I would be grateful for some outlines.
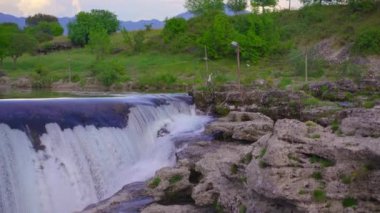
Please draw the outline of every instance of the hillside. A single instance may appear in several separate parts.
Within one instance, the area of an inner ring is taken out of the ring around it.
[[[261,56],[256,61],[242,59],[242,84],[249,85],[264,82],[270,86],[282,88],[300,88],[305,82],[305,59],[307,55],[308,81],[337,80],[344,76],[356,81],[369,76],[380,76],[379,71],[380,58],[378,53],[369,53],[359,50],[356,44],[359,38],[369,30],[376,30],[380,24],[380,10],[377,4],[377,8],[369,12],[354,12],[347,6],[313,6],[294,11],[282,11],[269,14],[274,20],[279,37],[279,42],[276,48],[276,52]],[[9,77],[7,82],[17,81],[18,78],[29,79],[25,86],[32,86],[39,76],[34,74],[36,70],[45,69],[48,85],[56,89],[69,88],[77,89],[84,88],[101,88],[99,84],[94,85],[94,78],[99,78],[100,73],[106,73],[110,70],[119,70],[123,75],[113,80],[113,89],[171,89],[183,91],[194,86],[202,88],[209,74],[213,72],[216,85],[236,82],[236,61],[232,46],[228,56],[220,58],[210,58],[208,62],[208,72],[205,64],[203,47],[192,47],[183,49],[175,48],[172,43],[164,43],[161,30],[146,31],[144,46],[141,52],[136,53],[124,42],[121,34],[117,33],[111,36],[110,55],[99,62],[89,48],[82,48],[51,53],[46,55],[24,55],[15,66],[8,57],[0,69]],[[246,14],[231,18],[231,20],[243,20],[252,15]],[[72,71],[72,86],[65,85],[70,75],[68,70]],[[243,52],[246,47],[242,46]]]

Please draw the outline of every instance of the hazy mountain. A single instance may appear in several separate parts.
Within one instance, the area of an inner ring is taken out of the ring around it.
[[[152,28],[155,29],[160,29],[164,27],[164,22],[156,19],[151,19],[153,20],[143,20],[135,22],[133,21],[120,21],[120,29],[126,28],[128,31],[132,31],[145,29],[145,25],[147,25],[152,24]]]
[[[2,13],[0,13],[0,23],[7,23],[5,22],[15,23],[21,28],[23,28],[25,25],[25,18],[23,17],[15,17],[15,16]]]

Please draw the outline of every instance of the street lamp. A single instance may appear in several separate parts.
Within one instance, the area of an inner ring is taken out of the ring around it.
[[[232,41],[231,44],[236,50],[237,56],[237,72],[238,82],[238,86],[239,92],[241,92],[240,73],[240,46],[238,42],[234,41]]]

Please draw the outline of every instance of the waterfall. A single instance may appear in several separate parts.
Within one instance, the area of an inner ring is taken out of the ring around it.
[[[2,100],[0,103],[0,212],[8,213],[29,213],[52,212],[63,213],[79,211],[88,205],[110,197],[128,183],[145,180],[153,176],[155,171],[163,167],[173,165],[175,161],[175,148],[172,138],[182,134],[191,132],[195,134],[200,131],[209,118],[196,115],[194,106],[189,103],[189,97],[177,95],[170,96],[160,95],[136,95],[129,97],[86,99]],[[161,129],[165,129],[165,134],[160,134]]]

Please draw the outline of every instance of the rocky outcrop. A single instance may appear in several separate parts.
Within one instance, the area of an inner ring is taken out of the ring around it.
[[[276,123],[273,135],[266,135],[253,145],[253,155],[256,159],[251,162],[247,168],[248,188],[252,194],[259,194],[270,200],[277,200],[287,204],[302,212],[343,212],[349,199],[357,207],[357,212],[374,212],[380,210],[380,187],[379,183],[380,177],[380,168],[377,163],[380,159],[380,140],[373,138],[351,137],[339,137],[318,125],[311,122],[303,123],[296,120],[281,120]]]
[[[206,208],[202,208],[196,207],[192,205],[176,205],[166,206],[157,204],[153,204],[144,209],[143,209],[141,213],[206,213],[210,212],[210,209]]]
[[[155,200],[159,202],[159,203],[168,204],[175,202],[191,202],[191,196],[190,198],[192,187],[192,183],[190,183],[190,170],[186,167],[180,167],[178,168],[164,168],[156,172],[155,177],[149,181],[148,190],[148,194],[152,196]]]
[[[222,119],[210,124],[207,128],[206,133],[214,135],[218,138],[225,139],[230,139],[251,142],[255,142],[264,135],[272,131],[274,123],[270,118],[264,115],[259,113],[239,112],[231,112],[226,118]]]
[[[365,137],[375,137],[380,138],[380,106],[370,109],[353,109],[344,111],[340,113],[342,118],[340,129],[344,135],[357,135]]]

